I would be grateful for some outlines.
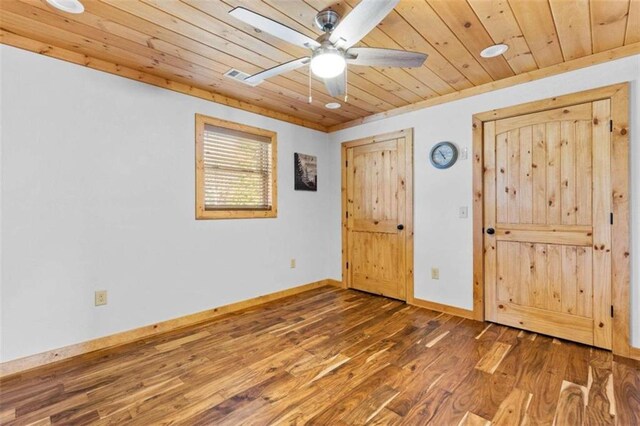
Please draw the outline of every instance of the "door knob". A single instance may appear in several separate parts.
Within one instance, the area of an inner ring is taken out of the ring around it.
[[[404,225],[403,224],[399,224],[398,226],[397,224],[397,228],[398,230],[402,230],[404,229]]]
[[[493,228],[488,228],[486,231],[487,234],[492,235],[495,233],[495,229]]]

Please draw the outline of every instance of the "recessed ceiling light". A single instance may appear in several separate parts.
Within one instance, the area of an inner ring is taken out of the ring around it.
[[[46,0],[50,5],[60,10],[68,13],[79,14],[84,12],[84,7],[82,3],[78,0]]]
[[[488,47],[484,49],[480,52],[481,57],[486,58],[491,58],[499,56],[505,53],[509,48],[509,46],[505,44],[497,44]]]
[[[339,109],[341,106],[341,104],[336,102],[330,102],[325,105],[325,108],[330,109]]]

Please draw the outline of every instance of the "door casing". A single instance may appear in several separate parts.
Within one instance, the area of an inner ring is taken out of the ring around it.
[[[612,349],[614,354],[630,357],[638,353],[636,348],[632,348],[630,342],[630,255],[629,186],[629,83],[622,83],[586,91],[532,102],[473,115],[473,272],[473,315],[476,320],[484,321],[484,244],[483,213],[484,199],[483,122],[491,121],[583,103],[606,99],[611,100],[612,136],[611,168],[613,215],[611,265],[611,287],[613,316]]]
[[[347,150],[353,147],[376,143],[390,139],[405,137],[405,186],[406,192],[404,229],[406,233],[405,250],[406,303],[414,304],[414,279],[413,275],[414,265],[414,236],[413,213],[413,128],[392,132],[341,143],[341,184],[342,238],[342,288],[348,288],[347,278],[348,246],[347,220],[346,216],[347,210],[347,177],[346,172]]]

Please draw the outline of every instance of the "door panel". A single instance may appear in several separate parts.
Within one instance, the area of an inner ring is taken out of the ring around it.
[[[609,99],[484,123],[485,194],[484,219],[485,229],[494,228],[496,233],[485,234],[485,270],[486,312],[488,320],[607,348],[611,347],[610,289],[611,277],[611,227],[609,221],[611,209]]]
[[[405,216],[405,183],[404,179],[405,161],[405,137],[386,139],[347,149],[347,166],[346,181],[347,203],[347,256],[349,267],[347,271],[347,285],[353,288],[404,300],[406,299],[405,248],[406,239],[404,230],[397,229],[399,224],[403,224]]]
[[[591,318],[592,314],[592,284],[591,280],[592,260],[592,248],[567,245],[526,243],[503,241],[498,241],[498,273],[497,286],[498,300],[557,312],[561,312]]]
[[[353,288],[403,299],[404,294],[399,283],[402,277],[402,272],[399,267],[400,263],[399,254],[399,237],[397,233],[360,232],[352,232],[352,248],[350,265],[352,265],[352,277],[351,284]]]

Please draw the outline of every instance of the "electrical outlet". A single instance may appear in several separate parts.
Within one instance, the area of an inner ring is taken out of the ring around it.
[[[107,303],[107,291],[105,290],[97,290],[99,291],[95,291],[95,306],[99,306],[108,304]]]
[[[439,268],[433,267],[431,269],[431,278],[437,280],[439,279]]]
[[[290,268],[292,269],[296,268],[296,259],[294,258],[293,257],[290,261]]]

